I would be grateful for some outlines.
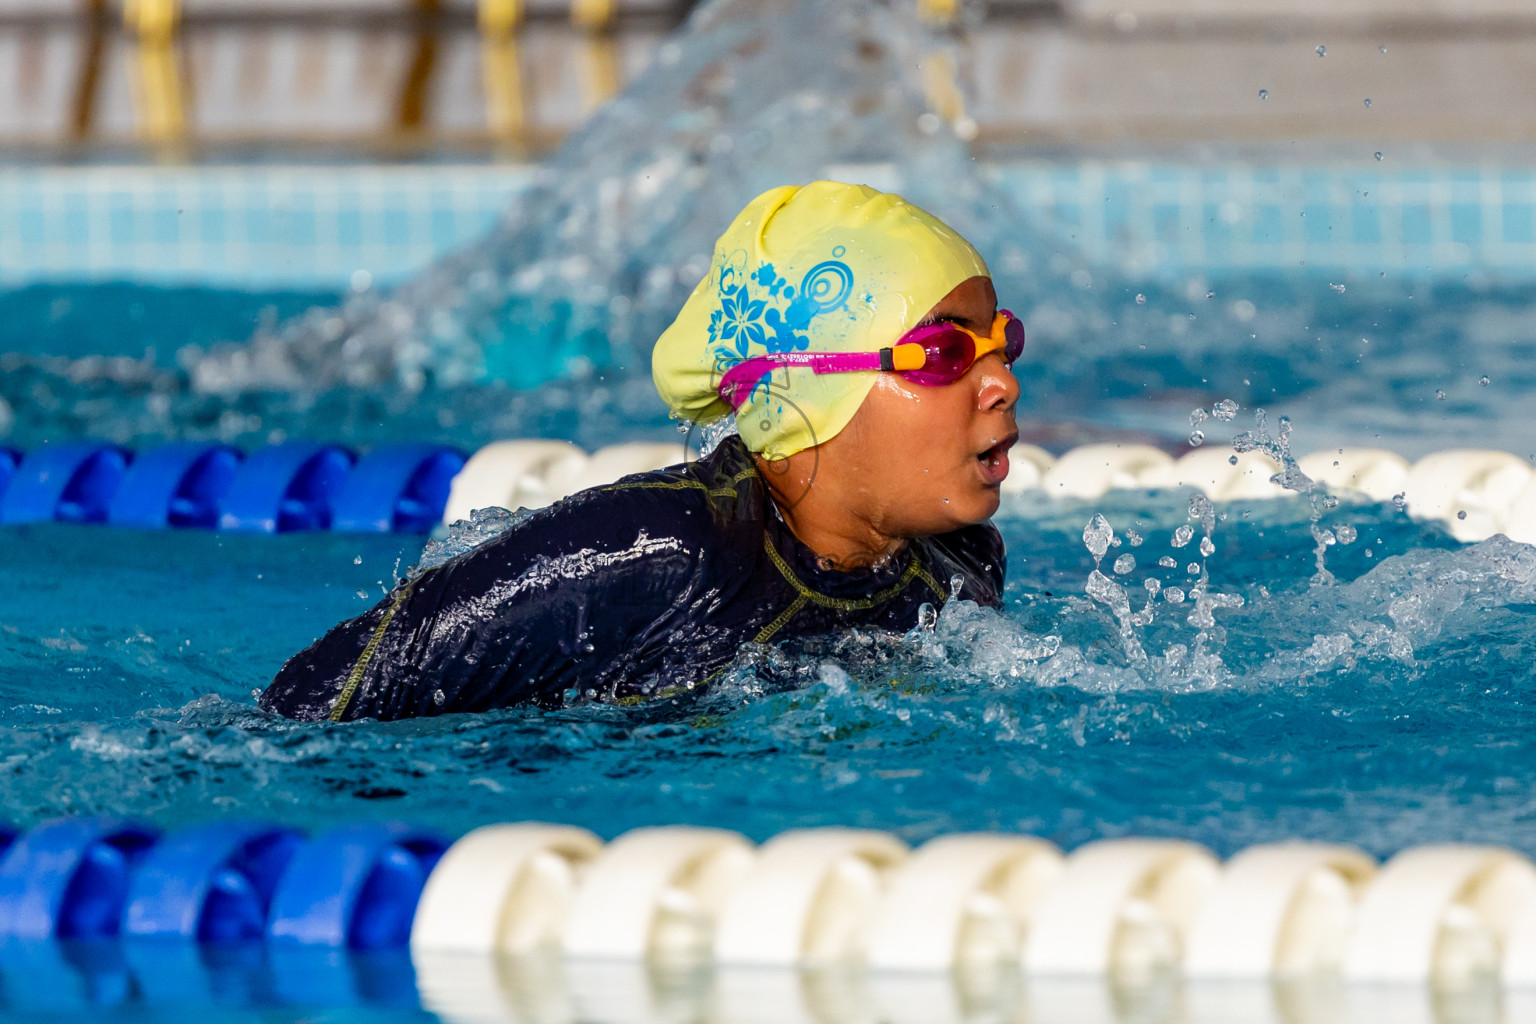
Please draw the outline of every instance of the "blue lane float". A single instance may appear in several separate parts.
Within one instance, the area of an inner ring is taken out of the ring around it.
[[[341,532],[426,534],[441,520],[453,479],[464,467],[468,455],[452,447],[429,444],[400,444],[378,448],[361,458],[353,469],[335,503],[332,529]]]
[[[133,456],[128,450],[116,445],[87,441],[76,441],[45,446],[27,454],[16,467],[0,503],[0,522],[9,524],[54,521],[101,523],[107,521],[110,502],[119,489]]]
[[[81,441],[49,445],[27,454],[0,447],[0,523],[69,522],[102,523],[141,529],[207,529],[264,534],[320,530],[344,532],[426,534],[441,520],[453,481],[467,463],[466,452],[433,442],[383,445],[361,457],[342,446],[302,441],[279,444],[247,454],[231,446],[214,442],[169,442],[137,454],[113,444]]]
[[[270,904],[278,883],[304,839],[296,830],[258,822],[221,822],[193,828],[168,836],[147,855],[133,876],[124,917],[123,934],[133,937],[171,938],[198,943],[228,943],[258,941],[264,937]]]
[[[16,470],[22,458],[22,453],[12,449],[0,447],[0,501],[2,501]]]
[[[108,519],[111,524],[145,529],[194,528],[212,529],[218,525],[221,501],[228,492],[244,457],[240,451],[227,445],[197,442],[174,442],[153,448],[140,454],[129,467],[110,505]]]
[[[341,826],[320,835],[298,850],[285,872],[272,901],[267,935],[274,943],[368,950],[403,947],[408,943],[415,912],[428,876],[449,845],[443,837],[398,823]]]
[[[38,826],[13,842],[0,863],[0,939],[100,939],[118,936],[132,870],[158,838],[158,830],[123,819],[83,817],[63,819]]]
[[[352,452],[337,446],[301,441],[270,446],[252,453],[238,469],[222,504],[219,530],[268,534],[301,531],[326,530],[331,527],[334,506],[356,458]]]

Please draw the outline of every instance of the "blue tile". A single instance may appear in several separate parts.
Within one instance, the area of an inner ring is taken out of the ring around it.
[[[1285,239],[1284,212],[1278,205],[1265,203],[1255,205],[1252,211],[1253,227],[1253,238],[1255,242],[1278,244]]]
[[[1431,211],[1427,205],[1415,203],[1402,205],[1400,214],[1401,222],[1401,237],[1404,244],[1413,245],[1429,245],[1434,241]]]
[[[1449,207],[1451,240],[1473,246],[1479,246],[1483,241],[1482,216],[1482,206],[1465,203],[1455,203]]]
[[[1524,244],[1536,244],[1536,206],[1529,204],[1509,204],[1502,207],[1502,236],[1505,243]]]
[[[1381,218],[1380,210],[1376,206],[1357,203],[1350,208],[1349,225],[1350,236],[1347,240],[1357,245],[1379,245],[1382,241]],[[1345,241],[1347,239],[1336,238],[1336,241]]]
[[[1311,204],[1303,212],[1301,237],[1310,245],[1325,245],[1334,240],[1333,223],[1333,208],[1322,204]]]
[[[361,211],[354,209],[337,210],[335,222],[335,235],[339,244],[345,247],[357,247],[362,244],[363,232]]]

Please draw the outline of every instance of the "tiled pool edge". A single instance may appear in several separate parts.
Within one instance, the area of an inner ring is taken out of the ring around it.
[[[0,288],[50,281],[109,281],[244,288],[345,287],[362,270],[374,284],[400,281],[444,253],[484,235],[535,174],[530,165],[465,164],[0,167]],[[1234,161],[1200,164],[1141,160],[1028,161],[992,164],[987,173],[1014,202],[1089,264],[1141,277],[1230,269],[1261,271],[1305,267],[1321,272],[1458,278],[1470,274],[1508,283],[1536,282],[1536,171],[1507,164],[1436,165],[1401,169],[1321,162],[1273,166]]]

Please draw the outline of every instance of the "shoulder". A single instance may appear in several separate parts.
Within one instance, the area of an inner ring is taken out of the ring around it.
[[[661,561],[683,566],[707,555],[726,555],[750,534],[762,531],[760,485],[750,458],[740,458],[741,452],[719,451],[706,458],[655,471],[631,475],[612,483],[581,491],[532,514],[501,535],[444,566],[459,569],[475,563],[498,565],[500,572],[516,571],[518,563],[529,563],[542,558],[597,558],[610,565],[654,566]]]
[[[991,605],[1000,605],[1007,568],[1005,545],[998,528],[988,519],[983,522],[930,538],[928,542],[950,559],[965,573],[985,585],[979,603]]]

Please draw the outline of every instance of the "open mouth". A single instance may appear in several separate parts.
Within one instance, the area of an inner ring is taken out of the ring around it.
[[[1008,452],[1016,442],[1018,435],[1014,433],[1003,438],[976,456],[984,481],[989,485],[994,486],[1001,483],[1008,473],[1009,469]]]

